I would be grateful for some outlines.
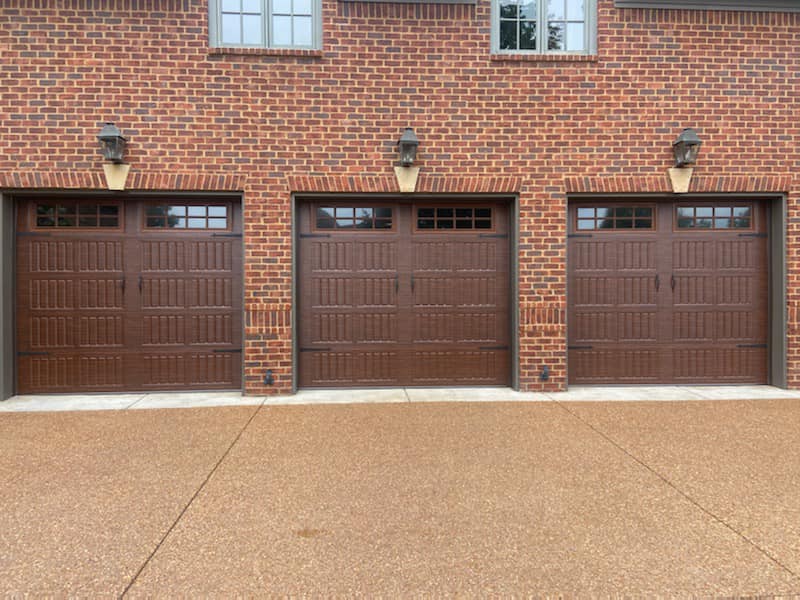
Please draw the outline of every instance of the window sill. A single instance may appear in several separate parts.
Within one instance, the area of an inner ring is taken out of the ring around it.
[[[511,53],[505,54],[495,53],[490,55],[490,60],[501,62],[540,62],[549,63],[554,62],[558,63],[565,62],[598,62],[598,54],[559,54]]]
[[[251,48],[229,47],[213,47],[209,49],[209,55],[215,56],[230,55],[255,56],[283,56],[306,57],[323,57],[323,50],[319,49],[283,48]]]

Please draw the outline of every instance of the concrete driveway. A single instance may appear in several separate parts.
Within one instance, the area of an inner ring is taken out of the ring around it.
[[[426,403],[286,406],[247,406],[161,410],[0,414],[0,595],[110,596],[217,595],[522,595],[800,595],[800,400],[645,402]]]

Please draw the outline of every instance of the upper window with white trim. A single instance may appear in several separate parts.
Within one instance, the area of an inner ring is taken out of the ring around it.
[[[493,0],[492,9],[492,51],[502,53],[563,54],[592,54],[596,52],[596,0]]]
[[[283,48],[315,49],[321,47],[321,11],[320,0],[209,0],[210,15],[209,28],[212,46],[222,47]]]

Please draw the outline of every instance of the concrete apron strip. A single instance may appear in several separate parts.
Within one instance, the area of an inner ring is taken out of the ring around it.
[[[508,388],[404,388],[325,390],[302,390],[294,395],[269,397],[257,396],[244,396],[239,392],[223,392],[123,394],[70,395],[37,395],[17,396],[0,403],[0,412],[46,412],[96,410],[131,410],[256,405],[295,405],[429,402],[581,402],[738,400],[767,399],[800,399],[800,392],[763,385],[735,386],[573,386],[567,392],[533,393],[517,392]]]
[[[261,405],[264,401],[264,396],[244,396],[239,392],[162,392],[164,393],[132,394],[76,394],[54,395],[22,395],[13,397],[6,401],[0,402],[0,413],[23,412],[46,412],[155,409]]]
[[[509,388],[410,388],[331,390],[302,390],[292,396],[267,397],[264,405],[301,404],[332,404],[422,402],[553,402],[666,401],[690,401],[800,398],[800,391],[792,391],[765,385],[749,385],[745,386],[585,386],[573,386],[567,392],[544,393],[527,393],[514,391]]]

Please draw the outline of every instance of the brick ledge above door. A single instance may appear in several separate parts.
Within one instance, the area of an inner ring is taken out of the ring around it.
[[[400,193],[395,175],[385,176],[325,175],[310,175],[306,176],[288,176],[290,192],[297,193]],[[474,193],[511,194],[520,192],[522,178],[514,176],[499,177],[467,176],[435,176],[420,173],[415,193],[442,193],[463,194]]]
[[[239,175],[200,174],[195,172],[178,173],[172,172],[136,172],[134,169],[131,173],[126,186],[128,191],[193,191],[238,192],[244,189],[245,178]],[[58,172],[37,172],[0,172],[0,189],[11,190],[42,189],[65,190],[107,190],[103,172],[78,172],[74,171]]]
[[[798,183],[791,174],[777,174],[762,176],[741,175],[733,176],[719,176],[695,174],[691,180],[689,193],[779,193],[791,191]],[[645,193],[673,193],[670,180],[665,171],[663,175],[637,176],[565,177],[566,194]]]

